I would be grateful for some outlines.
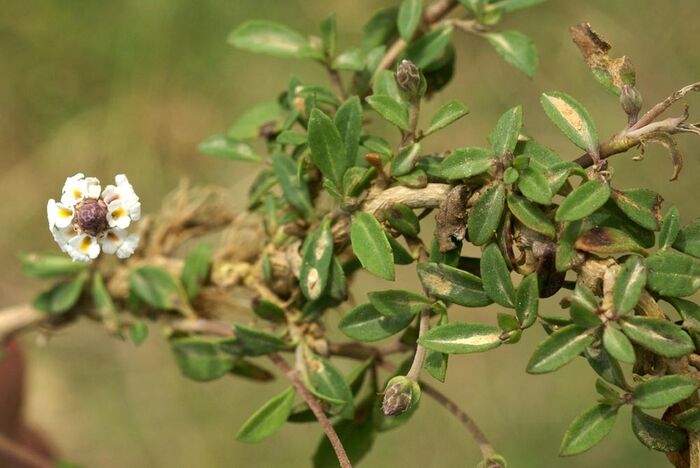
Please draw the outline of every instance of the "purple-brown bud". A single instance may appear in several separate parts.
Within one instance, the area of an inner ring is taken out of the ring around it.
[[[396,82],[401,92],[405,94],[408,99],[419,98],[425,95],[427,84],[425,79],[419,68],[412,62],[408,60],[402,60],[398,66],[395,75]]]
[[[397,416],[405,412],[417,404],[421,395],[421,391],[418,384],[404,376],[397,376],[388,381],[382,404],[382,410],[385,415],[390,416]]]
[[[82,231],[91,235],[96,236],[107,230],[109,226],[107,218],[108,210],[107,206],[103,200],[92,198],[88,198],[80,202],[76,207],[76,222]]]
[[[621,90],[620,99],[620,104],[632,123],[636,122],[642,106],[642,97],[638,90],[633,86],[627,85],[623,85]]]

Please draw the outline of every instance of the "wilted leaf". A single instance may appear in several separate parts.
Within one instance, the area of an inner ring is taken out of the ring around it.
[[[575,241],[574,247],[579,250],[600,255],[611,255],[631,252],[640,253],[645,253],[644,249],[631,238],[621,231],[612,228],[604,227],[597,227],[586,232]]]
[[[303,293],[308,299],[313,300],[319,298],[328,285],[331,262],[333,255],[333,239],[329,224],[325,221],[310,235],[305,240],[302,251],[302,262],[299,275],[299,286]]]

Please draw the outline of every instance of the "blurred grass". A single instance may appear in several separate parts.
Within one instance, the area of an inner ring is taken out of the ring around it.
[[[334,11],[338,16],[341,48],[353,45],[369,12],[393,2],[362,0],[351,2],[240,0],[82,2],[75,0],[8,0],[0,4],[0,199],[4,200],[3,228],[0,232],[0,295],[3,306],[30,299],[42,285],[21,276],[15,252],[55,249],[46,229],[43,206],[47,198],[56,196],[65,177],[79,171],[105,178],[126,171],[143,198],[145,212],[154,210],[184,175],[196,183],[229,186],[243,194],[255,172],[247,166],[204,158],[193,149],[207,135],[224,130],[240,111],[282,90],[292,72],[310,81],[324,79],[320,71],[303,63],[260,57],[234,50],[224,43],[228,31],[245,19],[262,17],[283,22],[301,31],[316,32],[318,21]],[[321,433],[316,425],[287,425],[280,433],[256,446],[235,442],[234,434],[249,414],[285,385],[281,382],[263,386],[232,379],[201,385],[182,379],[156,329],[141,349],[109,339],[101,329],[82,323],[53,337],[45,347],[26,339],[31,355],[30,394],[27,408],[30,420],[49,434],[66,458],[89,467],[128,467],[306,466]],[[628,54],[637,66],[639,87],[647,103],[657,102],[675,89],[698,79],[700,64],[696,56],[698,1],[693,1],[557,1],[508,17],[498,29],[520,29],[534,39],[540,52],[540,67],[534,81],[520,75],[477,38],[456,33],[458,52],[457,79],[425,109],[426,114],[451,97],[463,100],[472,114],[429,143],[427,150],[481,144],[501,112],[519,102],[524,105],[526,130],[570,159],[578,155],[540,111],[538,100],[541,91],[555,89],[570,93],[585,104],[595,118],[602,138],[617,131],[625,120],[615,101],[595,84],[568,38],[567,26],[587,20],[614,45],[613,54]],[[556,457],[561,434],[572,418],[595,402],[592,372],[579,361],[552,375],[534,377],[524,374],[525,363],[543,332],[532,330],[520,344],[479,355],[452,358],[445,392],[472,414],[513,467],[598,466],[629,467],[663,465],[663,457],[641,447],[629,430],[629,414],[624,410],[611,436],[589,453],[568,460]],[[409,425],[381,436],[363,466],[471,467],[478,459],[478,450],[453,418],[427,398]],[[678,205],[686,222],[700,215],[693,182],[700,170],[692,137],[683,137],[679,146],[688,159],[679,183],[667,184],[671,169],[668,156],[658,148],[648,148],[645,162],[635,163],[627,155],[614,158],[617,187],[640,185],[662,190],[668,205]],[[493,321],[494,310],[456,312],[453,319]],[[377,286],[375,278],[362,277],[356,297]],[[414,275],[406,269],[399,278],[408,285],[415,285]]]

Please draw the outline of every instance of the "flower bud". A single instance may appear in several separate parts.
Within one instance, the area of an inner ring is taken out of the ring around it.
[[[482,460],[476,468],[506,468],[507,464],[506,460],[500,455],[494,454]]]
[[[402,60],[398,66],[395,75],[396,82],[401,92],[405,94],[407,98],[420,98],[425,94],[427,86],[425,78],[418,67],[412,62],[408,60]]]
[[[623,85],[620,96],[620,103],[624,111],[630,118],[630,120],[636,122],[637,118],[642,106],[642,97],[638,90],[633,86]]]
[[[421,395],[421,391],[418,384],[404,376],[396,376],[389,381],[386,388],[382,404],[382,410],[385,415],[390,416],[397,416],[405,412],[418,403]]]

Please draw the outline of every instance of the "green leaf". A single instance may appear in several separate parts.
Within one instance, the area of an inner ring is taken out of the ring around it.
[[[335,55],[337,43],[337,34],[336,17],[334,13],[323,20],[320,25],[322,42],[324,54],[328,57],[334,57]]]
[[[614,190],[611,196],[616,205],[633,221],[643,227],[656,232],[660,227],[660,206],[663,200],[658,193],[647,189],[632,189],[620,191]]]
[[[524,196],[536,203],[543,205],[550,205],[553,194],[550,188],[549,182],[546,176],[541,172],[535,169],[528,167],[519,172],[519,176],[518,189],[522,192]]]
[[[221,350],[217,340],[197,337],[187,337],[169,340],[178,366],[183,376],[200,382],[215,380],[227,374],[233,365],[233,358]]]
[[[302,262],[299,275],[299,285],[305,297],[311,300],[314,300],[319,298],[328,285],[331,262],[333,255],[333,239],[328,222],[321,224],[311,235],[307,237],[304,243],[302,251]]]
[[[426,352],[423,367],[432,377],[439,381],[444,383],[446,375],[449,357],[448,354],[428,349]],[[447,313],[445,308],[445,312],[441,315],[438,325],[444,325],[448,323]]]
[[[676,423],[680,426],[690,431],[695,432],[700,432],[700,407],[693,407],[679,414],[674,417]]]
[[[694,345],[692,340],[688,334],[682,330],[682,328],[666,320],[648,317],[633,316],[631,317],[625,317],[620,323],[624,332],[631,340],[657,354],[667,357],[679,357],[688,354],[694,350]]]
[[[258,138],[262,127],[271,123],[279,124],[281,116],[281,109],[280,104],[275,100],[264,102],[253,107],[243,113],[229,128],[227,132],[227,136],[238,140],[244,140]],[[278,130],[278,125],[275,125],[275,130]]]
[[[410,237],[416,237],[420,231],[420,221],[411,208],[401,203],[396,203],[385,211],[386,220],[392,228],[401,233],[402,235]]]
[[[638,407],[644,409],[665,408],[681,401],[691,396],[696,390],[698,386],[696,381],[693,377],[681,375],[666,375],[648,380],[638,385],[632,393],[634,399],[633,404]]]
[[[455,100],[452,100],[440,107],[431,118],[428,128],[424,133],[425,136],[429,135],[453,123],[468,114],[470,112],[465,105],[459,101]]]
[[[469,214],[468,231],[469,239],[471,243],[478,246],[483,245],[490,241],[499,226],[503,212],[505,203],[505,187],[501,184],[487,188],[479,197],[472,208]]]
[[[626,384],[623,372],[619,363],[608,354],[604,347],[590,347],[584,351],[584,355],[592,369],[601,377],[606,381],[621,388],[626,388]]]
[[[99,271],[96,271],[93,276],[91,292],[92,298],[95,308],[106,327],[113,333],[120,333],[120,322],[119,315],[109,292]]]
[[[388,235],[387,238],[391,247],[392,251],[393,260],[394,264],[399,265],[407,265],[412,263],[416,260],[409,251],[396,239],[390,235]]]
[[[585,217],[589,215],[605,204],[610,196],[610,187],[604,182],[597,180],[591,180],[582,184],[571,192],[563,201],[557,210],[556,217],[556,221],[574,221]]]
[[[600,255],[611,255],[632,252],[645,254],[644,249],[633,239],[624,232],[613,228],[605,227],[597,227],[583,233],[574,243],[574,247],[579,250]]]
[[[183,288],[170,273],[163,268],[151,266],[144,266],[133,269],[129,274],[129,283],[130,291],[147,304],[157,309],[172,310],[182,310],[188,307],[186,297]]]
[[[625,334],[609,325],[605,327],[603,335],[603,343],[606,349],[611,356],[619,361],[634,365],[635,359],[635,354],[633,346]]]
[[[540,374],[554,371],[565,365],[582,352],[595,340],[595,336],[591,330],[577,325],[569,325],[559,329],[553,333],[537,346],[527,366],[527,372],[533,374]]]
[[[338,370],[334,367],[330,361],[317,355],[313,355],[307,358],[308,379],[316,392],[332,399],[344,402],[336,412],[346,418],[352,418],[354,412],[353,403],[353,395],[349,385]]]
[[[241,442],[253,443],[261,441],[276,432],[286,421],[292,409],[296,393],[294,387],[290,387],[267,402],[250,417],[243,425],[240,429],[236,437]]]
[[[506,307],[513,308],[515,300],[515,292],[508,268],[499,248],[496,243],[492,243],[483,249],[480,266],[481,277],[484,289],[490,298],[496,303]]]
[[[394,72],[387,70],[382,70],[378,72],[372,87],[372,91],[374,95],[382,95],[391,97],[395,101],[405,107],[405,102],[400,91],[399,91]]]
[[[450,354],[460,354],[481,352],[496,348],[502,344],[500,337],[501,333],[500,327],[476,323],[468,323],[458,322],[438,326],[431,329],[418,339],[418,343],[429,349]]]
[[[438,168],[438,175],[449,180],[464,179],[483,173],[489,170],[495,161],[493,155],[488,151],[481,148],[472,147],[468,148],[457,148],[451,155],[444,159]]]
[[[406,317],[406,318],[415,316],[431,304],[431,300],[424,296],[409,291],[401,290],[388,290],[367,293],[372,306],[383,315],[389,316]]]
[[[354,164],[358,149],[362,128],[362,107],[358,96],[352,96],[341,105],[337,110],[334,119],[335,126],[338,130],[345,145],[345,151],[347,162],[346,166],[351,168]]]
[[[567,429],[561,444],[559,452],[559,456],[569,456],[581,453],[591,448],[598,443],[609,433],[613,426],[617,415],[617,410],[610,406],[603,404],[598,404],[581,415],[574,420]]]
[[[489,305],[491,300],[484,290],[481,279],[473,274],[463,271],[445,264],[431,263],[421,263],[417,265],[417,270],[420,281],[428,294],[439,299],[468,307],[479,307]]]
[[[288,342],[276,336],[251,328],[240,325],[235,325],[233,329],[235,340],[229,339],[221,343],[221,348],[226,352],[238,356],[258,356],[279,351],[289,350],[291,346]]]
[[[643,248],[652,248],[655,244],[655,233],[642,227],[635,223],[631,222],[625,214],[609,199],[603,206],[589,216],[587,220],[591,225],[615,229],[624,233]]]
[[[88,271],[83,271],[73,278],[56,284],[47,290],[39,294],[33,301],[33,307],[48,314],[55,315],[61,314],[70,310],[79,300],[88,278]]]
[[[393,281],[395,276],[392,250],[384,230],[374,216],[365,212],[359,212],[353,216],[350,235],[353,249],[353,251],[358,258],[365,269],[374,274],[384,279]]]
[[[570,96],[559,92],[548,92],[542,94],[540,101],[545,113],[560,130],[577,146],[592,153],[598,153],[598,138],[597,131],[591,118],[587,111],[580,103]]]
[[[198,151],[204,154],[230,160],[249,162],[259,162],[263,160],[248,143],[225,135],[213,135],[198,145]]]
[[[410,41],[416,29],[420,22],[422,13],[422,0],[403,0],[399,9],[397,20],[397,27],[400,35],[406,42]]]
[[[338,325],[339,329],[347,336],[358,341],[368,342],[381,340],[389,337],[408,327],[413,320],[413,315],[404,315],[390,316],[382,314],[370,304],[364,304],[358,306],[353,309],[342,318]]]
[[[333,256],[329,274],[329,285],[325,295],[335,300],[342,301],[347,300],[348,296],[347,288],[348,288],[346,275],[340,262],[337,256]]]
[[[537,69],[538,61],[537,51],[534,44],[530,38],[523,34],[517,31],[506,31],[495,33],[485,33],[483,35],[505,61],[513,66],[531,78],[533,78]]]
[[[700,306],[693,302],[677,298],[668,298],[663,298],[672,305],[676,309],[683,319],[683,323],[682,326],[693,331],[700,331]]]
[[[554,225],[544,213],[534,204],[525,198],[514,193],[510,193],[507,198],[508,208],[511,212],[522,224],[536,232],[542,234],[551,239],[553,239],[556,233]]]
[[[518,170],[513,167],[507,167],[503,173],[503,182],[506,184],[511,185],[518,181],[519,175]]]
[[[671,207],[664,218],[661,227],[659,235],[659,249],[663,250],[671,247],[675,242],[680,230],[680,213],[676,207]]]
[[[252,309],[255,315],[265,320],[282,323],[286,320],[286,318],[284,310],[272,302],[264,299],[256,298],[252,300]]]
[[[88,269],[88,264],[74,261],[67,255],[47,252],[40,254],[19,254],[22,265],[22,272],[27,275],[38,278],[45,278],[75,274]]]
[[[633,408],[632,413],[632,429],[636,436],[642,444],[651,449],[663,452],[679,452],[686,448],[688,444],[688,440],[686,432],[679,428],[657,418],[651,416],[643,412],[637,408]]]
[[[557,249],[555,262],[557,271],[564,272],[570,268],[579,255],[573,245],[577,238],[578,238],[583,224],[582,221],[573,221],[565,224],[563,229],[560,234]]]
[[[597,313],[599,308],[598,299],[591,290],[579,283],[577,283],[571,298],[570,314],[572,321],[578,325],[585,327],[592,327],[600,325],[601,321]]]
[[[489,137],[493,151],[498,157],[514,151],[522,125],[522,106],[518,105],[505,112],[499,119],[494,129]]]
[[[343,175],[348,166],[349,157],[346,153],[346,146],[340,133],[331,119],[318,108],[314,108],[311,112],[308,125],[308,141],[311,154],[311,159],[325,177],[329,179],[338,187],[342,187],[342,181]]]
[[[613,303],[618,314],[625,314],[633,309],[639,301],[642,291],[646,285],[647,279],[647,275],[646,268],[643,261],[638,256],[631,256],[625,263],[616,280],[613,289]]]
[[[516,292],[515,305],[515,313],[521,328],[524,329],[529,327],[534,324],[537,318],[539,301],[539,290],[537,274],[532,272],[522,280]]]
[[[421,147],[420,143],[415,143],[405,147],[403,147],[392,161],[390,167],[390,172],[392,176],[396,177],[405,175],[412,171],[415,165],[416,159]]]
[[[409,131],[408,110],[404,104],[398,102],[391,97],[386,95],[374,95],[367,97],[366,101],[380,116],[389,122],[403,130]]]
[[[500,1],[491,2],[493,8],[497,8],[502,10],[506,13],[511,13],[523,9],[532,7],[540,4],[545,2],[547,0],[498,0]]]
[[[677,236],[673,246],[676,249],[695,257],[700,257],[700,219],[697,219],[681,229]]]
[[[313,212],[313,208],[310,199],[307,186],[305,181],[298,178],[296,174],[296,165],[293,159],[284,154],[280,153],[273,156],[273,166],[276,177],[282,189],[283,194],[288,203],[298,210],[306,217],[310,217]]]
[[[230,373],[240,377],[259,382],[268,382],[274,380],[275,376],[270,372],[264,368],[244,359],[235,359],[234,364],[230,371]]]
[[[299,33],[283,25],[269,21],[253,20],[244,23],[237,27],[228,37],[228,43],[240,49],[256,53],[260,53],[287,58],[321,58],[320,51],[312,48],[307,40]]]
[[[446,25],[434,29],[408,45],[402,58],[409,59],[419,68],[424,69],[436,60],[442,56],[445,50],[450,43],[453,29],[453,25]]]
[[[189,299],[192,299],[197,296],[201,288],[204,284],[209,274],[212,249],[210,245],[206,244],[199,244],[187,255],[180,277],[182,284]]]
[[[135,320],[131,325],[129,331],[129,335],[132,342],[135,346],[140,346],[145,340],[148,336],[149,331],[148,327],[146,323],[140,320]]]
[[[688,296],[696,292],[700,286],[700,260],[682,253],[669,250],[667,251],[661,251],[650,257],[645,261],[648,269],[648,277],[647,282],[648,288],[664,296],[679,297],[683,297]]]

